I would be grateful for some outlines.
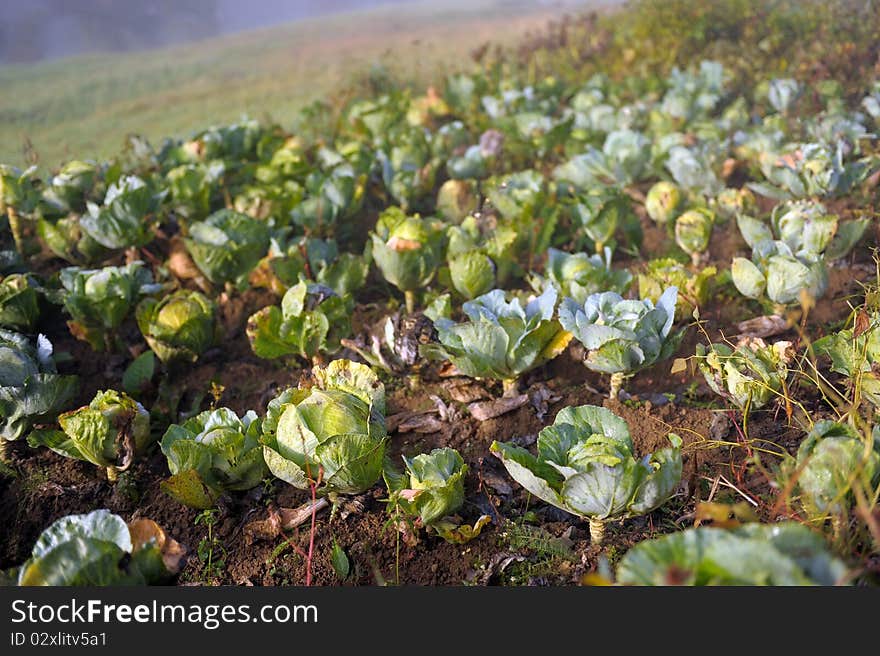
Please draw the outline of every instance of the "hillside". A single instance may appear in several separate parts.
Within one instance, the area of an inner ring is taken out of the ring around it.
[[[117,152],[127,134],[134,132],[155,140],[238,119],[243,114],[288,122],[303,105],[354,84],[356,80],[385,67],[404,80],[420,81],[438,78],[443,67],[465,63],[471,50],[490,40],[505,45],[560,14],[557,6],[523,0],[454,1],[382,7],[368,11],[308,19],[278,27],[250,31],[180,46],[145,52],[82,56],[31,65],[14,65],[0,68],[0,161],[21,165],[34,160],[49,169],[72,157],[101,159]],[[614,3],[600,1],[578,4],[600,6]]]

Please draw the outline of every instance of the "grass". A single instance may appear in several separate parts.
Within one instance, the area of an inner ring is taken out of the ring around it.
[[[70,159],[104,159],[120,151],[127,134],[138,133],[156,144],[165,136],[186,136],[207,126],[235,121],[245,114],[258,118],[270,117],[286,126],[303,106],[349,87],[376,66],[386,67],[398,79],[419,85],[442,78],[442,70],[467,64],[469,52],[488,41],[505,45],[561,13],[559,9],[526,0],[445,0],[319,18],[152,51],[123,54],[88,55],[29,65],[14,65],[0,69],[0,162],[22,166],[35,160],[49,170]],[[609,4],[596,1],[569,3],[569,7]]]

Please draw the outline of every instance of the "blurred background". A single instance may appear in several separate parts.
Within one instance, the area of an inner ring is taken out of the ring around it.
[[[0,62],[26,62],[93,52],[123,52],[158,47],[328,14],[366,10],[382,5],[404,4],[415,0],[258,0],[251,2],[236,0],[149,0],[142,2],[111,0],[23,0],[4,3],[4,21],[0,28]]]
[[[213,124],[233,121],[245,114],[258,118],[269,116],[285,124],[305,105],[385,74],[417,85],[438,79],[443,67],[466,64],[471,53],[487,42],[507,44],[569,12],[620,4],[611,0],[218,0],[3,0],[0,48],[0,161],[21,165],[33,162],[52,167],[72,157],[104,158],[119,150],[128,133],[136,132],[154,141],[164,136],[182,136]]]

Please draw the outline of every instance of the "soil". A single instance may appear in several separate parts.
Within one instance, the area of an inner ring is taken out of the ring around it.
[[[692,524],[697,501],[748,502],[762,515],[774,512],[774,492],[764,475],[745,464],[757,447],[773,465],[770,453],[793,452],[803,435],[778,408],[753,413],[749,423],[750,444],[740,438],[740,417],[723,409],[698,373],[670,374],[671,361],[662,362],[627,381],[622,402],[606,400],[608,381],[581,365],[582,351],[574,344],[556,360],[526,376],[520,388],[534,400],[507,414],[480,422],[468,413],[462,394],[472,393],[475,398],[501,396],[500,384],[468,383],[474,390],[449,392],[463,380],[441,378],[436,367],[425,367],[418,388],[410,387],[405,376],[387,378],[388,415],[435,409],[435,395],[453,412],[447,421],[438,420],[432,432],[394,431],[388,446],[393,460],[444,445],[458,448],[468,465],[467,496],[461,519],[472,524],[483,514],[493,519],[474,540],[459,546],[421,530],[416,545],[409,544],[389,520],[382,485],[344,504],[331,520],[328,512],[318,513],[314,535],[313,582],[322,585],[400,584],[421,585],[578,583],[600,566],[599,551],[590,545],[585,522],[528,497],[489,452],[490,442],[514,440],[528,447],[563,406],[602,403],[622,416],[630,427],[636,452],[642,455],[668,445],[669,432],[683,438],[684,476],[677,495],[651,515],[609,524],[603,555],[612,563],[637,541]],[[93,465],[63,458],[47,450],[32,450],[21,440],[10,448],[15,477],[0,477],[0,570],[25,561],[40,531],[63,515],[107,507],[125,518],[150,517],[188,549],[190,558],[175,583],[182,585],[301,585],[306,579],[305,561],[283,536],[270,540],[252,539],[243,528],[250,522],[267,518],[270,507],[294,508],[308,501],[308,494],[277,480],[249,492],[222,499],[215,529],[221,565],[209,572],[197,554],[208,528],[194,522],[198,513],[175,502],[158,487],[169,472],[156,444],[112,485]],[[253,355],[243,331],[248,314],[279,300],[271,291],[252,289],[226,298],[220,305],[225,341],[191,367],[169,373],[169,382],[179,393],[178,411],[193,411],[223,404],[241,413],[253,408],[260,412],[279,390],[309,378],[304,365],[264,361]],[[79,403],[87,404],[97,390],[117,386],[124,368],[145,347],[132,321],[120,333],[129,350],[120,354],[94,353],[88,345],[72,338],[59,314],[43,327],[59,352],[73,356],[60,368],[73,372],[74,362],[82,381]],[[874,272],[868,249],[857,249],[863,254],[831,269],[829,291],[806,318],[813,339],[850,313],[845,298]],[[735,334],[736,321],[762,314],[758,306],[722,288],[701,311],[704,329],[711,338]],[[747,251],[734,227],[718,227],[709,250],[720,271],[727,268],[731,257]],[[645,251],[655,256],[669,248],[666,233],[646,223]],[[366,326],[388,311],[378,304],[368,304],[355,310],[354,326]],[[350,575],[341,582],[331,563],[331,552],[337,543],[350,560]],[[706,336],[690,326],[677,355],[687,358]],[[288,539],[308,551],[309,524],[303,524]],[[823,411],[813,391],[799,391],[810,410]],[[156,397],[156,389],[149,389],[142,400],[149,407]],[[779,336],[796,341],[795,331]],[[617,262],[637,268],[639,261]]]

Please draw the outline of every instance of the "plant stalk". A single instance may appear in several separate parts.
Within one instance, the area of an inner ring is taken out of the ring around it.
[[[502,381],[503,391],[503,396],[504,398],[515,396],[518,390],[518,379],[505,379]]]
[[[612,400],[617,400],[624,380],[624,375],[622,372],[612,373],[610,379],[610,385],[609,398]]]
[[[404,291],[406,311],[408,315],[412,315],[415,311],[415,292],[411,290]]]
[[[846,529],[846,522],[841,513],[835,513],[831,519],[833,541],[839,545],[845,535]]]
[[[601,546],[604,540],[605,530],[605,521],[600,519],[593,518],[589,518],[589,527],[591,543],[596,546]]]
[[[112,466],[108,466],[110,467],[106,467],[106,471],[107,479],[109,483],[115,483],[118,479],[118,472],[116,468]]]
[[[16,249],[22,257],[25,257],[21,218],[13,207],[7,205],[6,210],[9,225],[13,238]]]
[[[8,465],[11,464],[11,458],[9,452],[9,442],[1,437],[0,440],[0,462],[4,463]]]

